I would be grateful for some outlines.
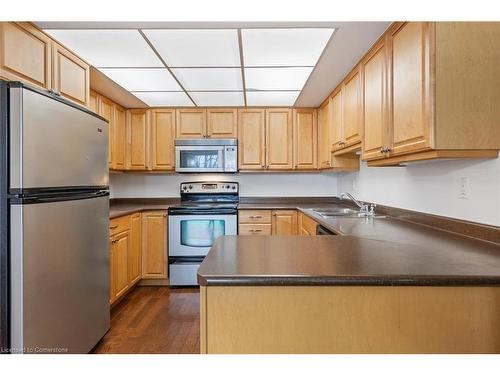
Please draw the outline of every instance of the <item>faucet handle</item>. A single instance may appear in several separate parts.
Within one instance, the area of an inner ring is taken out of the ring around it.
[[[376,206],[376,204],[371,203],[369,206],[369,212],[370,214],[374,214],[375,212],[375,210],[374,210]]]

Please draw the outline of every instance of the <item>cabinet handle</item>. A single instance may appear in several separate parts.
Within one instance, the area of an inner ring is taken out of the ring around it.
[[[253,219],[262,218],[262,216],[260,215],[250,215],[249,218]]]
[[[113,230],[118,228],[118,225],[113,225],[115,226],[111,226],[110,229]]]
[[[381,155],[382,154],[385,153],[385,149],[383,146],[380,150]]]
[[[261,165],[261,168],[264,169],[267,167],[265,165]]]
[[[250,229],[249,231],[253,233],[262,232],[262,230],[260,229]]]

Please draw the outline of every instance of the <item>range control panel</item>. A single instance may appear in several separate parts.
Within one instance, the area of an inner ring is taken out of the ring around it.
[[[187,182],[180,185],[181,194],[187,194],[192,193],[201,194],[199,193],[205,194],[238,193],[238,182]]]

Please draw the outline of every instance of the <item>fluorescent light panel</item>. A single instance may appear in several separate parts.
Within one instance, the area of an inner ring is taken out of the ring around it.
[[[185,68],[183,69],[175,68],[171,70],[187,91],[207,91],[230,90],[238,91],[243,89],[241,73],[241,68]]]
[[[315,66],[319,58],[334,30],[325,28],[321,29],[308,28],[292,29],[242,29],[242,41],[244,61],[245,67],[258,66]]]
[[[247,90],[301,90],[313,69],[312,67],[285,67],[283,68],[245,68],[245,78]]]
[[[240,60],[238,38],[237,30],[231,29],[184,29],[182,30],[143,30],[144,33],[164,60],[169,67],[219,67],[223,66],[234,67],[240,67]]]
[[[187,95],[183,92],[132,92],[133,96],[134,95],[148,105],[153,107],[156,106],[193,106],[192,102]]]
[[[182,89],[167,68],[109,68],[99,70],[122,87],[129,91],[182,91]]]
[[[247,91],[246,94],[247,101],[247,105],[252,106],[292,106],[300,93],[300,91]]]
[[[50,35],[95,67],[162,67],[163,65],[144,39],[137,30],[44,30]]]
[[[244,106],[244,99],[243,92],[189,92],[189,94],[193,99],[198,106]]]

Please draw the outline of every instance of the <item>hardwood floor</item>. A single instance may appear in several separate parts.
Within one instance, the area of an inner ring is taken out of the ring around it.
[[[172,353],[180,354],[191,353],[200,354],[199,323],[199,288],[179,289],[171,289],[167,287],[157,287],[141,286],[136,288],[117,305],[111,310],[111,328],[104,337],[94,349],[92,353],[109,354],[118,353],[122,354],[143,353]]]

